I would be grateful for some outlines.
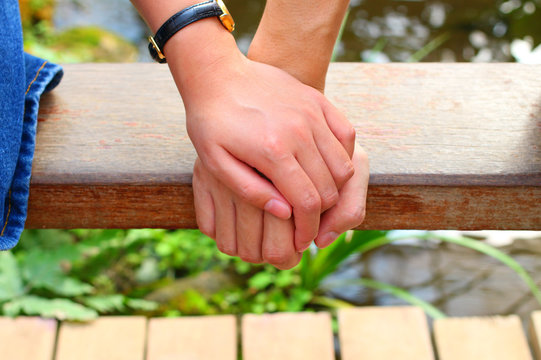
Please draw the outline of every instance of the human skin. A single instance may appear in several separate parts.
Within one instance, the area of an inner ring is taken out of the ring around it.
[[[298,264],[302,255],[294,247],[294,225],[292,220],[282,220],[247,203],[237,196],[207,170],[198,158],[194,167],[193,187],[198,225],[203,232],[216,239],[218,248],[225,253],[253,263],[267,262],[281,269],[288,269]],[[249,58],[281,68],[305,83],[323,92],[325,85],[325,77],[343,15],[348,1],[320,2],[311,0],[312,8],[304,1],[290,2],[279,0],[269,0],[261,22],[248,54]],[[319,247],[325,247],[334,241],[339,234],[360,224],[364,218],[369,169],[367,156],[361,147],[357,146],[353,155],[354,175],[341,189],[337,204],[322,214],[318,237],[314,240]],[[320,15],[315,28],[305,25]],[[301,12],[303,6],[308,6],[312,11]],[[287,36],[289,32],[299,36]],[[326,14],[325,19],[319,14]],[[353,148],[347,150],[353,152]]]
[[[188,133],[205,168],[247,204],[266,211],[281,219],[289,219],[293,213],[296,251],[304,251],[318,234],[321,211],[336,204],[339,196],[338,192],[353,175],[354,169],[351,158],[355,135],[354,129],[344,116],[317,90],[302,83],[281,69],[246,58],[238,49],[233,38],[214,17],[195,22],[178,32],[168,41],[163,50],[185,106]],[[168,18],[179,10],[198,2],[197,0],[132,0],[134,4],[145,19],[154,33]]]

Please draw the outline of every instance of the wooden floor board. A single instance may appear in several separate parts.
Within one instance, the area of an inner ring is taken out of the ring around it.
[[[517,316],[508,316],[506,317],[466,318],[453,318],[436,320],[434,326],[434,336],[440,360],[532,360],[530,351],[520,320]]]
[[[15,319],[0,317],[0,359],[11,360],[52,360],[56,339],[57,321],[50,319],[43,319],[35,317],[20,317]]]
[[[434,358],[426,316],[421,309],[413,307],[366,307],[362,308],[346,309],[338,311],[339,327],[339,334],[342,360],[386,360],[390,359],[411,360],[433,360]]]
[[[204,316],[202,317],[158,318],[149,320],[149,327],[147,360],[171,360],[175,359],[198,360],[237,360],[237,341],[236,318],[232,316]]]
[[[246,315],[242,318],[242,338],[243,360],[331,360],[335,358],[330,314],[326,313],[278,313],[280,314]]]
[[[142,317],[101,317],[92,322],[84,324],[64,322],[61,326],[59,334],[56,360],[144,360],[144,356],[146,329],[146,318]]]

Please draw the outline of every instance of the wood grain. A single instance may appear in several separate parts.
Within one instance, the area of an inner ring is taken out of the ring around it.
[[[147,318],[134,316],[132,317],[122,317],[101,317],[94,321],[86,324],[63,322],[60,327],[57,349],[56,360],[95,360],[99,359],[116,360],[144,360],[144,355]]]
[[[453,318],[436,320],[434,326],[434,337],[440,360],[453,360],[457,359],[464,360],[533,360],[518,316],[514,315],[506,317],[476,318]]]
[[[333,338],[330,313],[279,313],[277,314],[253,315],[245,315],[242,320],[242,338],[243,360],[249,360],[334,360]]]
[[[541,360],[541,311],[537,311],[532,314],[531,319],[530,328],[531,340],[532,344],[537,360]]]
[[[433,360],[434,358],[426,316],[421,309],[413,307],[363,307],[365,308],[343,309],[338,312],[341,355],[343,360],[353,360],[357,359],[370,360],[386,360],[390,359],[413,360]]]
[[[147,360],[167,360],[178,359],[201,360],[237,360],[237,341],[236,318],[232,316],[205,316],[203,317],[159,318],[149,320],[149,327]]]
[[[329,73],[327,96],[346,113],[357,130],[358,142],[368,151],[371,165],[371,176],[365,228],[468,229],[541,229],[541,81],[541,67],[514,64],[333,64]],[[65,78],[57,90],[43,97],[39,116],[36,150],[32,175],[27,226],[32,228],[111,227],[123,228],[134,227],[196,228],[191,191],[192,165],[196,155],[185,130],[185,115],[181,100],[166,67],[155,64],[82,64],[65,66]]]
[[[54,352],[57,324],[56,320],[48,319],[43,319],[35,317],[20,317],[15,319],[0,317],[0,358],[8,360],[51,360]]]

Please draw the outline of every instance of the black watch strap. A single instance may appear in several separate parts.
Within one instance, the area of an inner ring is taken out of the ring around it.
[[[199,20],[210,17],[217,17],[223,14],[223,12],[219,5],[214,0],[210,0],[205,2],[193,5],[182,10],[171,17],[159,28],[154,37],[149,37],[149,50],[150,54],[155,61],[162,63],[167,63],[163,52],[163,48],[166,43],[173,35],[186,26]]]

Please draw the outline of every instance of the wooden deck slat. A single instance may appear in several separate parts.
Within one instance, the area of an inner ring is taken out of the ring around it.
[[[170,360],[175,359],[198,360],[237,360],[237,341],[236,318],[232,316],[205,316],[202,317],[162,318],[150,319],[149,326],[147,360]]]
[[[91,323],[83,324],[65,322],[61,324],[58,340],[56,360],[144,360],[144,355],[147,318],[134,316],[132,317],[118,317],[101,317]]]
[[[242,318],[242,342],[243,360],[335,360],[331,319],[329,313],[278,313],[280,314],[246,315]]]
[[[453,318],[436,320],[434,326],[434,336],[440,360],[524,360],[532,360],[530,350],[518,316],[509,316],[507,317],[467,318]]]
[[[57,324],[55,320],[32,317],[20,317],[15,319],[0,317],[0,358],[8,360],[51,360],[54,353]]]
[[[341,355],[343,360],[386,360],[390,359],[413,360],[433,360],[434,358],[426,316],[421,309],[413,307],[364,307],[366,308],[343,309],[338,312]]]
[[[331,100],[346,113],[357,130],[359,143],[365,147],[370,157],[371,179],[364,228],[485,229],[541,229],[541,104],[541,67],[514,64],[334,64],[329,73],[327,93]],[[75,227],[120,228],[149,227],[178,228],[196,228],[191,188],[192,165],[196,155],[186,133],[181,101],[167,68],[156,64],[82,64],[65,66],[65,77],[60,86],[42,99],[30,192],[28,227],[69,228]]]
[[[541,311],[537,311],[532,314],[531,319],[530,329],[531,333],[531,340],[532,344],[537,360],[541,360]]]

